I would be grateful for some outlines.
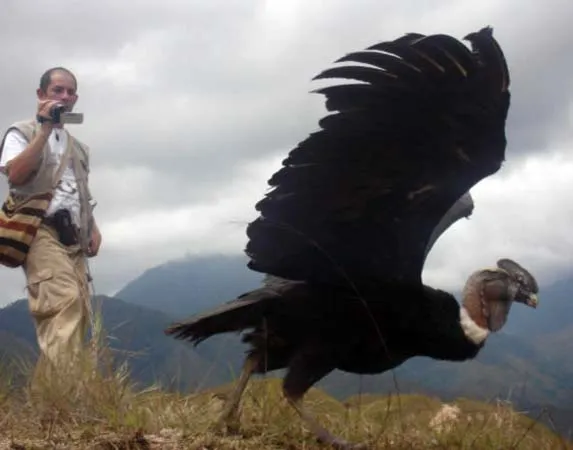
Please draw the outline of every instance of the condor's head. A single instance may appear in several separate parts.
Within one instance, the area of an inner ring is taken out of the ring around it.
[[[538,284],[532,274],[516,262],[510,259],[505,258],[497,261],[496,268],[480,270],[472,274],[467,281],[463,291],[462,325],[467,336],[477,343],[482,342],[489,332],[495,332],[500,330],[506,322],[512,303],[520,303],[533,308],[538,306]]]

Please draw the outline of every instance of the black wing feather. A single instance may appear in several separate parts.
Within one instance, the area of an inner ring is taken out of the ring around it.
[[[472,50],[450,36],[410,34],[391,42],[378,43],[361,52],[351,53],[338,61],[366,63],[373,67],[357,66],[328,69],[315,78],[339,77],[357,80],[362,83],[326,87],[316,91],[325,94],[327,109],[335,112],[320,120],[320,129],[298,144],[283,162],[283,166],[268,180],[272,190],[255,206],[261,215],[247,226],[248,243],[246,249],[251,269],[285,278],[326,284],[371,283],[398,280],[420,283],[426,248],[436,226],[455,202],[480,180],[496,172],[505,158],[505,123],[509,102],[509,74],[501,49],[494,39],[490,27],[467,36]]]
[[[401,79],[420,79],[423,75],[423,71],[411,63],[394,55],[380,52],[378,51],[361,51],[350,53],[334,62],[356,62],[370,65],[376,67],[394,75]]]
[[[336,78],[343,78],[352,79],[369,83],[382,83],[386,82],[388,78],[393,79],[398,78],[395,74],[375,68],[355,66],[341,66],[325,70],[318,75],[314,77],[315,80],[319,79]]]

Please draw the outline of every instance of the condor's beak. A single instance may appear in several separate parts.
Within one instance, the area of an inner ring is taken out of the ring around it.
[[[535,293],[531,293],[525,302],[527,306],[534,308],[537,308],[538,304],[538,298],[536,294]]]

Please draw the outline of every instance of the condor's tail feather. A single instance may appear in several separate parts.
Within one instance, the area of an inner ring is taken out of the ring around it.
[[[236,299],[212,309],[193,316],[186,320],[172,324],[165,330],[165,334],[172,336],[177,339],[186,340],[190,341],[193,345],[197,345],[204,340],[214,335],[227,332],[236,332],[256,326],[258,321],[263,316],[263,312],[265,308],[265,301],[269,300],[269,296],[264,293],[259,289],[242,295]]]
[[[267,276],[261,288],[242,294],[235,299],[212,309],[193,316],[186,320],[174,323],[164,330],[165,334],[181,340],[187,340],[195,346],[214,335],[229,332],[238,332],[255,327],[261,324],[265,316],[273,311],[281,304],[281,300],[288,300],[296,289],[305,283],[295,282]]]

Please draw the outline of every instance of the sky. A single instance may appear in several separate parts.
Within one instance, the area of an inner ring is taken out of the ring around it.
[[[309,92],[317,87],[310,79],[343,55],[409,32],[450,34],[459,38],[490,24],[510,66],[512,101],[507,124],[507,160],[501,171],[472,188],[475,207],[472,218],[457,223],[437,242],[425,266],[424,281],[438,287],[459,290],[467,275],[481,266],[491,266],[500,257],[512,257],[534,272],[542,286],[573,273],[573,203],[567,198],[573,190],[573,61],[570,50],[573,3],[569,0],[508,0],[412,0],[400,2],[377,0],[264,0],[252,1],[132,0],[130,8],[117,1],[44,0],[41,7],[36,0],[3,0],[0,9],[0,58],[4,63],[0,79],[0,128],[5,129],[11,122],[35,115],[35,91],[41,74],[47,67],[64,65],[76,73],[80,97],[75,110],[85,114],[84,125],[69,125],[69,130],[91,147],[91,189],[98,202],[95,213],[104,238],[100,254],[89,261],[97,294],[112,294],[147,269],[174,259],[212,253],[241,254],[246,243],[245,225],[255,217],[254,204],[267,192],[266,182],[292,147],[318,128],[317,121],[325,112],[322,96]],[[0,267],[0,306],[25,295],[25,281],[21,270]],[[0,180],[0,195],[6,196],[6,182]]]

